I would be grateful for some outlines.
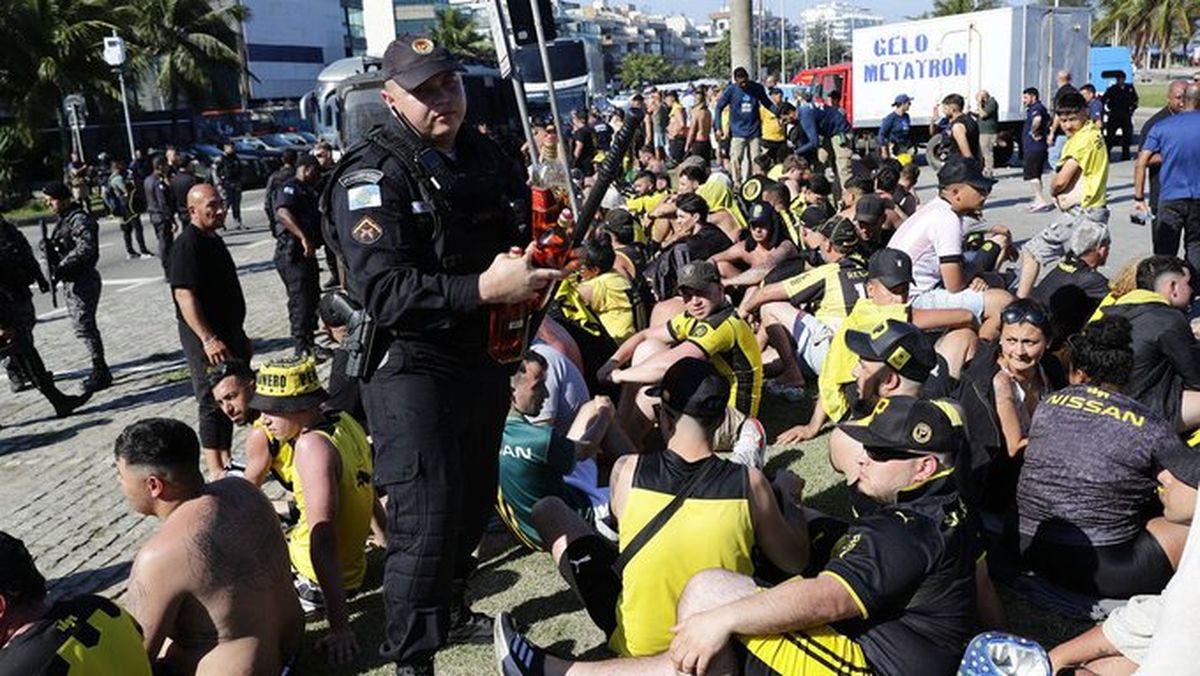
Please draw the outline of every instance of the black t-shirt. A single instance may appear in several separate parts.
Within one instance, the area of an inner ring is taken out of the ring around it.
[[[724,251],[734,244],[725,232],[715,225],[705,222],[696,233],[686,239],[690,260],[702,260]]]
[[[126,676],[150,676],[151,669],[140,628],[131,616],[115,603],[103,597],[88,595],[55,603],[43,618],[0,650],[0,676],[97,676],[115,674]]]
[[[954,673],[974,626],[975,562],[971,552],[975,522],[957,493],[952,470],[946,470],[925,483],[900,491],[896,505],[879,506],[855,519],[833,550],[833,555],[821,575],[834,575],[850,590],[860,608],[861,617],[835,623],[833,628],[860,644],[873,672],[880,676]]]
[[[190,288],[196,296],[200,310],[209,326],[220,339],[227,344],[240,341],[244,336],[243,327],[246,311],[244,298],[234,263],[223,240],[218,236],[204,236],[199,229],[190,226],[184,228],[172,246],[169,273],[171,288]],[[184,321],[177,305],[177,316]]]
[[[1050,310],[1054,328],[1055,342],[1060,343],[1068,337],[1080,331],[1108,292],[1108,279],[1098,271],[1072,256],[1068,256],[1050,271],[1046,276],[1032,291],[1032,297],[1046,305]]]
[[[196,185],[198,181],[195,175],[190,170],[179,170],[171,176],[169,184],[174,198],[174,202],[177,207],[182,218],[187,218],[187,195],[191,188]]]
[[[582,150],[579,161],[574,165],[586,175],[591,175],[594,171],[594,157],[596,152],[597,144],[595,135],[591,128],[586,126],[572,131],[573,137],[572,151],[574,151],[574,143],[578,143],[582,145]]]
[[[283,182],[273,197],[273,205],[275,209],[285,208],[289,210],[297,221],[302,230],[311,241],[316,243],[321,241],[321,236],[319,202],[319,195],[316,189],[294,177]]]
[[[978,122],[970,115],[964,113],[952,122],[946,132],[947,140],[943,143],[947,151],[947,157],[961,154],[959,147],[953,136],[953,130],[955,126],[964,126],[968,145],[973,157],[982,161],[982,152],[980,148]]]

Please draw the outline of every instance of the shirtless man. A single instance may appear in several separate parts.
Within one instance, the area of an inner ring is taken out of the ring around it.
[[[130,576],[127,604],[144,631],[144,644],[157,670],[190,674],[277,674],[283,672],[297,653],[304,627],[303,616],[293,588],[286,546],[274,512],[266,498],[249,483],[233,477],[206,484],[199,470],[200,448],[194,432],[181,421],[153,417],[127,426],[118,437],[114,448],[119,483],[130,504],[137,513],[156,516],[163,524],[137,554]]]

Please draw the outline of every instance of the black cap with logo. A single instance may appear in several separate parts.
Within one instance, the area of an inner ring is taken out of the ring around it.
[[[434,75],[446,71],[460,71],[464,70],[460,61],[444,46],[437,44],[429,35],[407,33],[397,37],[387,48],[382,58],[382,72],[405,90],[414,90]]]
[[[842,216],[835,215],[825,221],[816,228],[817,232],[828,239],[836,246],[843,248],[853,246],[859,242],[859,237],[854,224],[851,220]]]
[[[1193,488],[1200,487],[1200,449],[1188,447],[1181,444],[1176,445],[1158,455],[1157,460],[1162,469],[1168,470],[1176,479]]]
[[[953,458],[961,448],[963,425],[962,417],[952,403],[941,400],[925,400],[907,396],[895,396],[880,400],[871,414],[865,418],[839,425],[840,429],[862,444],[872,459],[879,461],[913,458],[932,453],[939,453]]]
[[[862,195],[857,201],[855,207],[855,221],[873,226],[877,226],[881,225],[886,211],[886,206],[882,198],[874,193]]]
[[[897,249],[883,248],[871,255],[868,265],[868,279],[876,280],[889,289],[894,289],[903,284],[909,284],[913,283],[912,268],[912,261],[906,252]]]
[[[660,397],[664,405],[673,411],[705,420],[709,420],[724,415],[730,392],[729,381],[721,375],[709,361],[689,357],[680,360],[671,366],[664,375],[660,385],[647,390],[647,395]]]
[[[845,336],[846,345],[864,361],[883,362],[905,378],[923,383],[937,366],[937,356],[932,344],[918,328],[910,323],[887,319],[868,332],[847,330]]]
[[[705,260],[686,263],[678,274],[676,284],[677,289],[686,288],[697,291],[702,291],[712,284],[720,284],[720,275],[715,263]]]
[[[997,181],[984,175],[982,165],[978,160],[955,155],[948,157],[942,167],[938,172],[938,185],[943,188],[955,184],[968,184],[985,194],[989,193]]]

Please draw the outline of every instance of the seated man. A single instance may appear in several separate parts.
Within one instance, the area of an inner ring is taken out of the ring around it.
[[[1110,305],[1101,304],[1097,315],[1126,317],[1133,326],[1132,342],[1134,357],[1133,370],[1124,393],[1149,407],[1152,412],[1162,418],[1178,432],[1200,428],[1200,347],[1185,314],[1193,295],[1190,269],[1184,261],[1171,256],[1152,256],[1141,261],[1137,266],[1135,290],[1122,296]]]
[[[763,375],[761,351],[753,330],[736,312],[725,296],[716,266],[708,261],[693,261],[682,268],[677,277],[677,287],[686,309],[665,323],[653,326],[634,335],[625,342],[601,370],[599,379],[634,386],[622,399],[621,424],[637,446],[645,436],[656,416],[652,413],[652,403],[639,391],[644,386],[658,383],[671,365],[686,357],[709,360],[729,383],[730,430],[741,428],[741,420],[756,417],[761,396]],[[723,450],[730,447],[726,444],[717,444]],[[724,437],[732,439],[733,433],[725,433]]]
[[[209,371],[208,379],[216,404],[235,425],[242,426],[250,424],[252,428],[246,440],[245,451],[245,466],[242,470],[242,477],[261,487],[269,475],[288,491],[293,491],[294,473],[294,449],[290,443],[284,443],[272,436],[259,412],[249,405],[255,394],[255,373],[245,361],[235,359],[220,364]]]
[[[814,578],[795,577],[770,589],[761,589],[752,577],[740,570],[705,570],[691,577],[677,607],[678,619],[669,651],[651,659],[572,664],[549,655],[519,634],[505,613],[496,622],[496,654],[503,674],[619,674],[734,673],[799,675],[841,673],[887,676],[954,673],[971,632],[974,586],[969,517],[955,489],[953,456],[963,430],[960,412],[949,402],[896,397],[882,400],[871,418],[842,426],[868,449],[861,462],[858,490],[878,507],[854,518],[823,570]]]
[[[655,391],[662,403],[656,408],[667,451],[619,457],[612,473],[612,511],[620,526],[618,550],[594,532],[580,515],[556,497],[537,503],[532,516],[543,541],[549,544],[558,567],[597,625],[610,636],[609,646],[621,656],[655,655],[669,647],[679,597],[688,578],[705,568],[722,568],[748,575],[753,569],[751,552],[757,545],[777,567],[795,574],[807,564],[808,538],[798,499],[804,483],[791,472],[779,472],[774,487],[791,499],[778,506],[770,484],[758,470],[730,463],[713,455],[712,436],[724,419],[729,386],[710,363],[687,357],[670,368]],[[664,512],[667,503],[676,506]]]
[[[969,273],[965,264],[963,251],[964,217],[978,213],[983,207],[995,181],[983,175],[981,166],[977,160],[955,156],[948,159],[938,173],[939,197],[921,207],[898,228],[887,246],[907,253],[913,263],[914,282],[912,290],[912,307],[922,309],[968,309],[981,324],[979,337],[994,341],[1000,334],[1000,314],[1013,298],[1004,289],[989,289],[986,282]]]
[[[908,303],[909,289],[912,283],[912,262],[904,252],[891,249],[882,249],[874,254],[868,263],[866,296],[858,300],[833,336],[818,379],[819,395],[808,423],[796,425],[780,434],[775,443],[796,443],[816,437],[829,419],[837,422],[846,418],[859,394],[849,389],[857,380],[855,369],[861,358],[847,344],[846,337],[849,331],[872,331],[887,319],[911,323],[922,331],[948,330],[935,344],[935,348],[946,361],[946,377],[957,378],[964,364],[973,353],[978,341],[974,332],[974,319],[969,310],[957,309],[936,310],[912,308]],[[947,394],[946,390],[938,389],[937,394]]]
[[[299,513],[298,524],[288,533],[288,554],[296,572],[295,588],[306,613],[324,609],[331,628],[323,640],[336,662],[348,660],[357,650],[357,642],[348,621],[347,598],[359,589],[367,567],[364,548],[375,503],[375,492],[371,480],[373,468],[371,447],[362,428],[347,412],[325,413],[319,408],[326,395],[319,382],[313,360],[303,358],[291,358],[270,362],[259,368],[252,406],[261,412],[264,424],[273,437],[291,444],[294,455],[293,491]]]
[[[114,602],[100,596],[86,595],[60,600],[51,604],[47,600],[46,582],[22,541],[0,530],[0,674],[16,676],[51,676],[61,674],[119,674],[133,676],[151,676],[151,668],[139,626],[132,616]]]
[[[739,315],[749,320],[755,313],[761,317],[760,338],[776,350],[784,371],[772,381],[782,394],[819,374],[833,334],[861,296],[867,278],[866,261],[856,252],[859,242],[853,222],[836,216],[814,229],[805,229],[807,247],[819,252],[824,264],[812,270],[760,288],[748,290],[738,308]]]
[[[1186,563],[1175,576],[1162,594],[1139,595],[1131,598],[1129,603],[1113,611],[1103,623],[1049,651],[1054,672],[1071,667],[1084,667],[1093,673],[1133,673],[1145,662],[1156,634],[1166,627],[1164,607],[1168,597],[1184,587],[1195,589],[1196,579],[1185,572]],[[1194,516],[1197,504],[1197,489],[1200,484],[1200,452],[1190,448],[1177,447],[1158,458],[1161,468],[1157,476],[1159,498],[1163,508],[1163,518],[1173,524],[1195,528]]]
[[[144,632],[144,646],[158,671],[189,674],[282,673],[296,656],[305,624],[291,584],[286,548],[275,513],[262,493],[245,481],[232,477],[205,484],[198,468],[201,450],[195,433],[185,424],[171,419],[151,418],[128,425],[117,438],[114,449],[119,484],[134,511],[159,518],[162,526],[137,552],[130,575],[126,602]]]
[[[1025,564],[1057,584],[1082,593],[1109,598],[1128,598],[1135,594],[1161,592],[1178,564],[1187,530],[1160,517],[1147,518],[1153,512],[1155,479],[1161,456],[1183,445],[1173,429],[1150,411],[1149,407],[1123,393],[1134,366],[1130,321],[1118,316],[1108,316],[1092,323],[1071,340],[1072,355],[1071,386],[1045,396],[1034,418],[1017,489],[1021,553]]]
[[[499,455],[499,488],[497,498],[497,510],[505,523],[522,544],[536,550],[544,546],[529,517],[536,503],[543,498],[557,497],[589,522],[601,522],[608,514],[608,488],[597,487],[595,465],[591,469],[592,484],[584,488],[566,482],[565,478],[574,474],[578,462],[592,460],[602,451],[609,462],[637,450],[615,423],[612,402],[606,397],[597,397],[582,406],[565,436],[555,431],[551,422],[534,422],[549,395],[546,383],[549,365],[541,354],[531,351],[526,353],[511,380],[511,410],[506,423]]]
[[[1033,289],[1031,297],[1047,306],[1050,310],[1055,341],[1052,345],[1053,350],[1069,337],[1079,332],[1109,291],[1108,279],[1098,270],[1107,263],[1111,244],[1111,237],[1106,226],[1090,222],[1083,222],[1075,226],[1065,259],[1058,263]]]

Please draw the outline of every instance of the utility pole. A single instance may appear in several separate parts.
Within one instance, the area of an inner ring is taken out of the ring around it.
[[[787,83],[787,59],[786,52],[787,48],[786,33],[786,0],[780,0],[780,16],[779,20],[780,38],[780,51],[781,65],[779,77],[781,83]]]
[[[746,68],[748,72],[753,71],[753,53],[751,49],[752,27],[752,9],[751,0],[731,0],[731,9],[730,26],[731,70],[740,67]]]

